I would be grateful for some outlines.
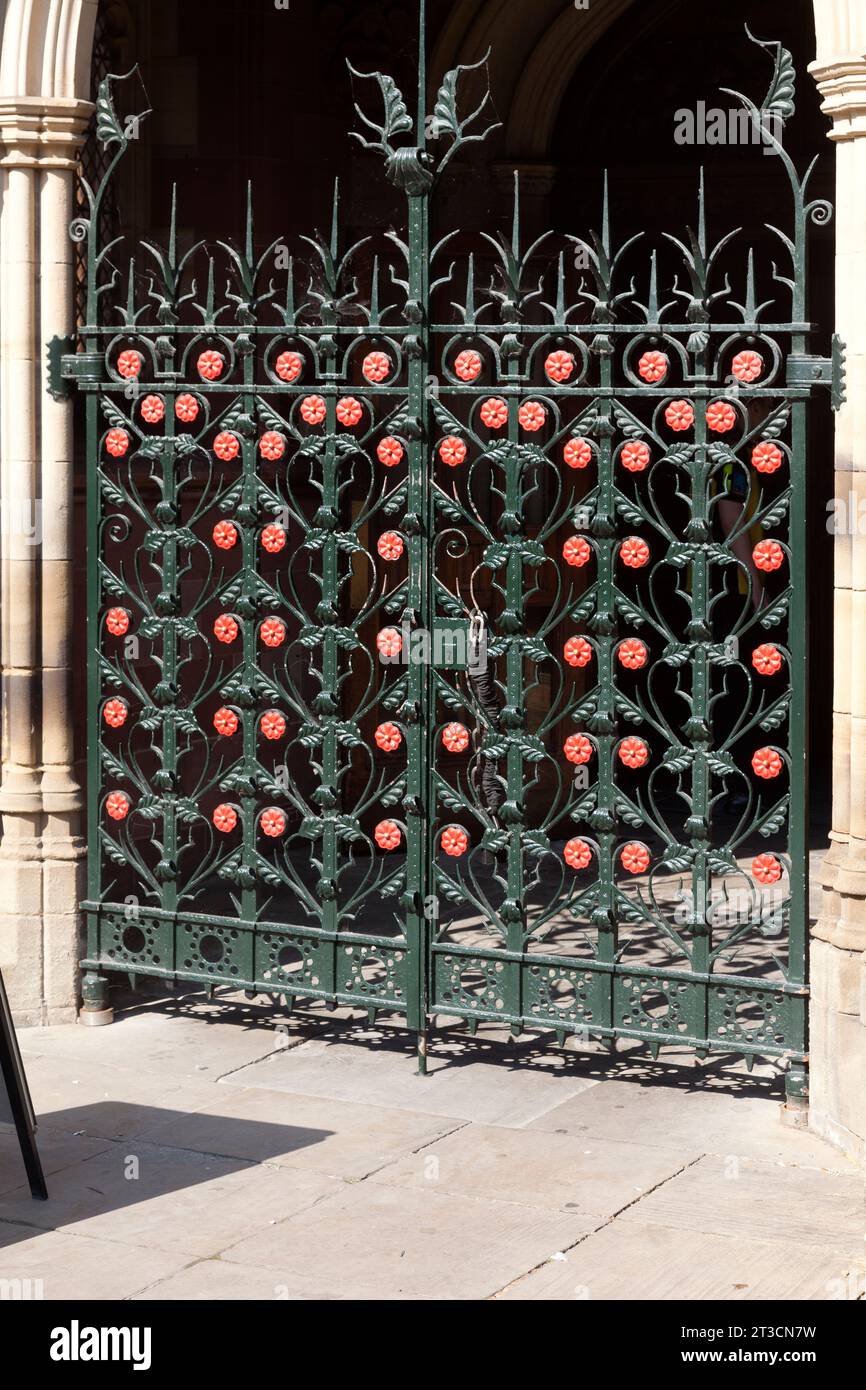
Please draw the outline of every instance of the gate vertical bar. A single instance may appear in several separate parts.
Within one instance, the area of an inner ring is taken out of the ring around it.
[[[98,904],[102,893],[102,858],[100,848],[100,814],[102,798],[100,787],[101,736],[99,716],[99,671],[101,602],[99,569],[100,543],[100,499],[97,440],[98,436],[97,397],[90,391],[86,397],[87,543],[87,740],[87,831],[88,841],[87,884],[88,902]],[[107,980],[93,970],[88,970],[84,977],[82,991],[85,1008],[97,1011],[108,1006]],[[87,914],[86,952],[90,960],[96,960],[99,954],[99,919],[97,911]],[[96,340],[85,337],[85,353],[98,351]],[[88,323],[95,309],[89,291],[87,301]],[[88,245],[88,263],[93,259],[93,247]]]
[[[597,559],[597,604],[590,624],[597,640],[598,699],[595,714],[595,735],[598,752],[598,805],[591,824],[597,833],[599,846],[597,899],[593,912],[599,962],[610,970],[605,975],[607,989],[601,1026],[612,1029],[614,1020],[614,963],[616,959],[618,930],[616,910],[615,858],[617,838],[616,823],[611,809],[615,803],[614,750],[616,742],[615,648],[616,644],[616,585],[615,560],[617,521],[614,487],[613,414],[614,349],[603,335],[593,340],[592,349],[598,353],[600,394],[598,402],[598,497],[593,528]],[[604,173],[601,246],[609,261],[611,252],[608,173]]]
[[[790,892],[789,948],[788,977],[791,984],[799,986],[798,1048],[808,1053],[808,1015],[809,855],[807,812],[809,800],[808,749],[809,696],[808,691],[808,616],[807,591],[808,557],[806,514],[806,403],[798,400],[792,410],[792,497],[789,529],[792,587],[790,616],[791,676],[792,693],[790,731],[791,793],[789,826]],[[805,1106],[808,1096],[808,1074],[805,1064],[791,1062],[785,1077],[787,1104],[793,1107]]]
[[[427,932],[430,869],[435,851],[431,818],[432,797],[431,768],[433,651],[432,646],[433,610],[430,554],[433,532],[429,483],[429,438],[427,389],[429,370],[429,188],[407,190],[409,263],[408,267],[409,299],[406,310],[414,314],[418,331],[406,338],[408,403],[407,412],[410,424],[407,512],[404,524],[409,532],[409,576],[408,609],[428,635],[426,665],[409,658],[408,712],[413,719],[408,740],[406,925],[411,991],[408,1003],[408,1027],[416,1033],[419,1073],[426,1073],[427,1045]],[[416,133],[417,155],[421,161],[426,145],[426,2],[420,0],[419,7]]]
[[[322,463],[321,506],[336,516],[339,506],[336,445],[337,415],[338,347],[336,337],[337,318],[331,303],[322,303],[321,320],[326,333],[319,343],[320,358],[319,362],[320,378],[327,388],[325,425],[326,437]],[[338,774],[339,746],[333,719],[328,719],[322,744],[321,792],[323,809],[337,806],[341,793]],[[336,993],[338,986],[339,925],[340,915],[337,891],[330,891],[329,896],[320,903],[322,927],[331,938],[329,991]],[[322,603],[337,609],[340,596],[337,541],[334,532],[329,531],[322,547]],[[322,695],[330,695],[335,708],[338,700],[339,651],[333,623],[327,623],[322,650]],[[332,814],[323,820],[322,837],[322,880],[329,884],[337,885],[339,846],[336,823]],[[335,264],[339,264],[339,222],[340,208],[339,185],[335,182],[330,243],[330,254]]]
[[[517,955],[524,950],[525,910],[523,830],[524,826],[524,758],[518,739],[509,742],[506,760],[506,803],[499,811],[507,832],[507,877],[506,900],[502,910],[505,923],[507,950]],[[523,472],[526,465],[520,446],[519,397],[516,393],[509,398],[508,435],[509,451],[504,470],[503,515],[518,518],[520,527],[525,526]],[[508,643],[506,662],[505,700],[511,727],[525,727],[525,667],[522,641],[513,640]],[[525,635],[524,559],[518,550],[511,549],[506,563],[505,582],[506,607],[520,635]],[[521,376],[520,349],[520,308],[516,295],[512,314],[503,324],[502,354],[505,361],[504,380],[518,390]],[[506,1009],[512,1017],[522,1014],[520,962],[512,961],[504,966],[502,990]],[[511,250],[516,264],[521,260],[520,197],[519,175],[515,170]]]
[[[692,749],[690,822],[692,862],[689,925],[692,936],[691,967],[702,978],[709,972],[711,953],[710,918],[710,878],[707,853],[710,809],[710,779],[709,752],[712,742],[711,668],[709,650],[711,641],[710,598],[711,563],[705,545],[695,547],[691,566],[692,588],[687,640],[694,644],[692,662],[691,715],[687,728]],[[698,333],[691,370],[696,383],[694,452],[691,461],[691,525],[695,534],[709,534],[708,515],[709,497],[708,434],[706,410],[710,395],[707,384],[712,378],[709,340],[703,343]],[[689,1023],[694,1036],[706,1036],[709,1030],[709,992],[705,986],[696,992],[690,1006],[692,1013]],[[697,243],[703,263],[707,256],[707,236],[704,168],[699,174]]]
[[[808,567],[806,463],[806,401],[796,400],[792,407],[791,502],[789,530],[791,593],[789,638],[791,665],[789,860],[790,906],[788,980],[800,988],[797,1014],[798,1046],[804,1054],[808,1054],[809,881],[808,806],[809,802],[808,733],[809,706],[808,613],[807,593]],[[797,189],[792,316],[794,323],[805,324],[807,311],[808,222],[813,209],[805,207],[803,186]],[[785,1076],[787,1105],[795,1109],[808,1104],[808,1066],[791,1062]],[[791,349],[793,355],[805,355],[808,344],[807,334],[797,331],[792,334]]]
[[[97,190],[86,189],[89,217],[75,219],[69,230],[74,241],[86,241],[85,325],[82,333],[84,352],[77,376],[86,393],[87,580],[87,773],[88,903],[92,909],[87,915],[86,942],[87,960],[95,963],[101,952],[101,919],[97,908],[103,893],[101,828],[100,824],[103,802],[101,781],[102,763],[102,727],[100,715],[100,670],[102,631],[102,593],[101,570],[102,501],[97,384],[103,380],[104,367],[100,337],[100,291],[98,286],[100,209],[114,173],[127,148],[130,137],[118,127],[116,136],[117,150],[109,162]],[[90,966],[83,977],[82,996],[85,1011],[101,1012],[109,1007],[108,979]],[[104,140],[105,149],[110,146],[111,140]]]
[[[242,626],[244,686],[255,690],[258,658],[257,591],[257,575],[258,553],[256,527],[258,493],[256,441],[246,431],[241,437],[242,491],[244,602],[243,606],[246,619]],[[256,862],[257,802],[255,792],[255,780],[257,768],[257,710],[248,706],[243,710],[243,758],[245,787],[242,798],[243,868],[248,871]],[[243,356],[243,380],[242,409],[246,418],[255,418],[255,353],[249,352]],[[255,267],[252,186],[248,182],[245,228],[245,258],[249,273],[253,275]],[[247,921],[256,921],[258,896],[255,880],[250,881],[249,872],[244,872],[241,899],[242,918]]]

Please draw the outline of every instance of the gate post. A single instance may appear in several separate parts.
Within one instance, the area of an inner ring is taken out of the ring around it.
[[[78,826],[82,795],[75,778],[70,687],[72,620],[72,404],[49,396],[48,340],[71,330],[73,249],[68,235],[78,148],[93,106],[86,101],[0,96],[0,148],[5,187],[0,225],[0,292],[2,451],[2,775],[0,795],[3,834],[0,857],[5,892],[0,907],[0,962],[7,968],[16,1016],[25,1023],[68,1021],[75,1017],[79,919],[84,847]]]
[[[835,536],[833,791],[831,843],[821,874],[823,893],[819,919],[812,929],[811,1124],[822,1135],[854,1155],[866,1156],[866,789],[866,651],[859,637],[866,619],[866,537],[859,524]],[[836,329],[847,345],[848,401],[836,419],[835,495],[851,503],[856,517],[866,513],[866,209],[866,10],[858,0],[814,0],[818,57],[809,68],[824,99],[822,109],[834,122],[829,137],[836,145]]]

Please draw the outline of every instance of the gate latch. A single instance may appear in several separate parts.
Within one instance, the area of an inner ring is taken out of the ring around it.
[[[433,665],[438,669],[466,670],[470,662],[471,634],[469,620],[462,618],[446,618],[437,616],[433,622]]]
[[[800,386],[829,385],[831,392],[831,407],[837,412],[846,401],[846,390],[845,345],[838,334],[833,334],[831,346],[831,354],[829,358],[806,354],[792,354],[788,357],[786,382],[787,386]]]

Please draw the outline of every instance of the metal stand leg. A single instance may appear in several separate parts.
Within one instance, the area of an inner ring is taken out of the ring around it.
[[[104,1026],[113,1022],[114,1014],[109,1002],[109,985],[107,977],[95,972],[88,972],[84,977],[82,985],[82,1007],[79,1013],[79,1022],[87,1026]]]
[[[806,1128],[808,1124],[809,1091],[808,1086],[808,1068],[802,1063],[791,1063],[785,1077],[786,1101],[782,1111],[783,1122],[796,1128]]]

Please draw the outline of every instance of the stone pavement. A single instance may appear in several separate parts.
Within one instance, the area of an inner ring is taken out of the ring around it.
[[[64,1025],[19,1034],[40,1125],[39,1140],[51,1196],[46,1204],[29,1200],[14,1139],[0,1135],[0,1280],[41,1280],[46,1299],[829,1299],[864,1298],[864,1175],[818,1138],[780,1123],[780,1082],[768,1068],[749,1073],[718,1060],[696,1065],[685,1055],[652,1060],[640,1049],[560,1051],[550,1041],[480,1030],[474,1041],[446,1029],[435,1035],[429,1076],[418,1077],[408,1035],[322,1011],[286,1021],[252,1003],[182,1000],[140,1003],[103,1030]]]

